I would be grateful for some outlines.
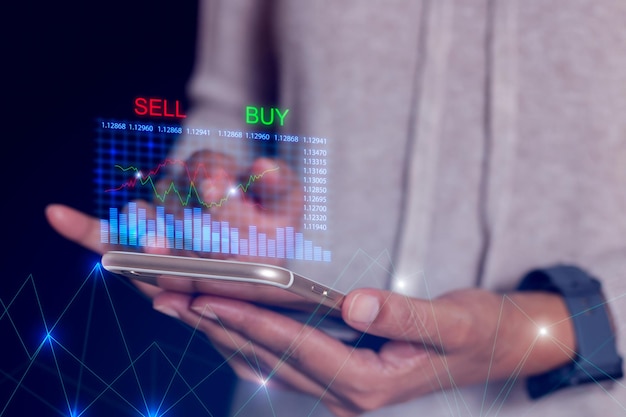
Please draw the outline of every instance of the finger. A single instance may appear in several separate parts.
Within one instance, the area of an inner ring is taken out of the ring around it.
[[[226,327],[212,312],[209,306],[205,306],[205,310],[200,314],[188,308],[191,298],[181,294],[170,292],[164,292],[154,299],[153,305],[155,309],[163,313],[179,319],[196,329],[201,331],[207,335],[216,349],[226,360],[239,376],[247,380],[265,385],[267,384],[300,391],[318,396],[324,393],[325,387],[318,384],[310,379],[272,352],[254,343],[239,333]]]
[[[100,226],[100,220],[96,218],[64,205],[56,204],[51,204],[46,207],[45,212],[46,217],[51,226],[60,234],[66,238],[79,244],[97,253],[102,254],[109,249],[109,245],[105,244],[101,242]]]
[[[353,366],[355,361],[375,360],[375,354],[370,351],[356,351],[321,331],[293,320],[284,315],[241,301],[208,296],[199,296],[192,301],[190,308],[201,314],[209,312],[209,317],[217,317],[225,327],[238,333],[258,346],[262,347],[300,371],[324,387],[331,381],[339,384],[343,381],[353,381],[353,372],[365,367]],[[312,326],[320,325],[312,322]]]
[[[187,166],[184,174],[179,175],[178,182],[184,182],[196,193],[193,197],[199,201],[195,202],[206,209],[220,209],[228,199],[230,191],[233,189],[235,181],[239,168],[233,158],[220,153],[204,150],[193,154],[186,162]]]
[[[266,158],[260,158],[255,160],[251,167],[250,176],[251,181],[250,186],[249,193],[262,209],[280,214],[284,214],[293,211],[293,199],[297,199],[297,203],[302,203],[302,192],[299,179],[295,172],[285,161]]]
[[[224,197],[228,197],[227,184],[232,183],[238,169],[234,159],[223,154],[206,150],[194,152],[187,160],[171,160],[167,175],[156,183],[155,192],[160,204],[164,206],[166,213],[173,214],[175,219],[183,221],[185,209],[198,208],[210,213],[212,208],[222,205]],[[177,255],[195,257],[221,257],[220,254],[170,248],[170,252],[176,252]],[[150,253],[156,253],[150,249]]]
[[[219,167],[212,170],[212,175],[202,179],[198,186],[199,194],[202,205],[214,213],[219,212],[228,202],[236,197],[241,190],[241,186],[236,185],[234,176],[223,168]]]
[[[376,335],[396,340],[402,340],[410,342],[420,342],[432,347],[450,348],[456,346],[460,334],[464,333],[467,326],[467,320],[462,309],[451,303],[442,301],[417,299],[391,292],[372,289],[362,289],[351,292],[347,295],[342,307],[342,316],[349,325],[359,330]]]
[[[326,403],[340,403],[331,385],[322,385],[311,379],[299,370],[270,351],[246,339],[243,335],[220,326],[213,326],[213,330],[206,330],[205,334],[211,339],[216,350],[228,359],[228,363],[238,376],[252,382],[259,383],[259,389],[265,387],[278,388],[303,393],[322,400]],[[235,346],[242,346],[235,351],[232,350]]]
[[[254,162],[250,175],[236,185],[231,178],[224,174],[218,175],[214,181],[204,181],[202,188],[202,194],[205,201],[211,201],[210,212],[213,220],[222,222],[239,230],[239,240],[248,240],[253,226],[256,233],[264,233],[268,239],[276,239],[277,228],[296,225],[300,223],[302,209],[302,190],[298,187],[292,186],[295,181],[293,172],[282,162],[278,162],[265,158],[260,158]],[[236,256],[239,261],[255,261],[256,254],[241,253]],[[284,261],[278,258],[269,258],[263,262],[281,265]],[[229,258],[233,255],[215,253],[211,253],[210,257],[219,258]]]
[[[212,342],[214,347],[227,359],[227,363],[233,368],[237,375],[249,381],[257,383],[262,386],[270,386],[302,392],[318,397],[324,394],[325,388],[292,366],[279,356],[251,341],[241,334],[227,328],[220,322],[211,322],[204,318],[201,327],[203,332]]]
[[[160,288],[156,286],[150,284],[135,280],[131,280],[132,283],[144,294],[149,298],[152,299],[162,292],[164,291]]]
[[[279,314],[237,301],[212,297],[197,297],[190,305],[191,309],[208,317],[241,336],[243,341],[250,340],[254,346],[270,353],[281,365],[275,375],[300,390],[306,390],[299,383],[297,377],[286,379],[279,369],[293,369],[324,389],[321,393],[311,392],[340,415],[346,413],[353,414],[379,407],[390,402],[405,401],[415,396],[414,387],[422,382],[416,382],[416,371],[425,374],[427,383],[432,384],[433,367],[429,356],[413,346],[400,342],[394,342],[384,346],[380,356],[371,350],[351,348],[318,330],[301,324]],[[217,340],[220,335],[208,333]],[[264,358],[265,363],[273,363]],[[248,352],[245,346],[241,351]]]
[[[301,193],[297,177],[291,168],[283,161],[279,161],[266,158],[258,158],[252,165],[248,174],[240,179],[238,183],[230,176],[223,172],[216,174],[214,181],[204,181],[202,189],[204,198],[208,201],[212,201],[211,210],[223,220],[232,220],[242,216],[254,216],[255,212],[268,217],[273,216],[278,216],[293,210],[291,200],[298,197]],[[258,218],[252,217],[250,219],[258,220]],[[301,198],[296,202],[301,203]]]
[[[296,182],[296,178],[291,169],[284,161],[267,158],[257,158],[250,167],[248,186],[250,193],[256,196],[260,199],[268,201],[271,200],[279,199],[287,193]]]

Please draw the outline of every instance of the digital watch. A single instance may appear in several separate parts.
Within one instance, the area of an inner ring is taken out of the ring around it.
[[[525,276],[517,289],[521,291],[548,291],[562,295],[570,314],[575,332],[576,342],[576,354],[572,361],[564,366],[527,379],[527,389],[531,398],[536,399],[562,388],[610,379],[611,380],[623,378],[622,359],[617,352],[615,336],[604,297],[601,290],[600,282],[578,267],[567,265],[559,265],[545,269],[533,270]]]

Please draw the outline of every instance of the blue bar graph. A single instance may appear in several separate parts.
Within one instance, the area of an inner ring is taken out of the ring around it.
[[[146,209],[140,208],[132,202],[123,213],[116,208],[109,208],[109,218],[100,220],[101,243],[134,246],[144,246],[191,250],[199,252],[208,252],[269,258],[294,259],[298,260],[331,262],[332,256],[331,251],[316,245],[310,240],[305,239],[303,233],[299,232],[293,227],[277,227],[274,234],[259,231],[256,226],[250,224],[244,232],[226,221],[215,221],[209,213],[204,213],[198,208],[183,210],[183,219],[176,219],[174,215],[166,212],[163,206],[156,207],[156,218],[152,219],[147,218]]]

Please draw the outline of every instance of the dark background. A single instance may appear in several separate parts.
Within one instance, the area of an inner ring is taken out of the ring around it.
[[[186,109],[185,87],[192,69],[197,25],[197,1],[122,1],[94,2],[73,0],[69,2],[23,2],[3,7],[2,42],[4,75],[2,84],[3,190],[2,218],[4,242],[0,267],[0,416],[53,415],[118,416],[179,415],[225,415],[232,384],[232,373],[204,338],[186,326],[153,311],[149,302],[124,280],[96,271],[90,275],[100,257],[57,235],[45,222],[44,207],[53,201],[66,204],[92,214],[95,210],[93,187],[95,123],[96,117],[133,119],[132,102],[136,96],[155,96],[182,100]]]

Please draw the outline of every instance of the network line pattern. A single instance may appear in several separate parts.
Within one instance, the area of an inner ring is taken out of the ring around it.
[[[213,129],[194,129],[146,123],[139,124],[125,121],[98,120],[97,125],[97,144],[95,189],[98,214],[101,219],[101,239],[103,243],[135,247],[149,246],[189,251],[198,251],[263,258],[279,258],[297,261],[332,262],[329,233],[329,188],[328,177],[330,161],[326,138]],[[234,141],[245,142],[240,148],[256,152],[259,148],[259,142],[293,148],[284,155],[291,155],[287,163],[298,171],[303,193],[300,221],[274,228],[262,228],[251,218],[229,215],[227,222],[213,213],[212,209],[230,210],[230,199],[241,198],[252,204],[261,212],[265,209],[250,191],[267,175],[280,174],[279,166],[232,181],[224,171],[214,170],[206,163],[176,159],[169,156],[172,148],[181,135],[187,135],[185,139],[198,141],[197,150],[203,149],[203,144],[209,143],[212,150],[219,152],[219,146],[227,146]],[[207,200],[203,195],[201,184],[231,180],[224,194]],[[136,204],[137,200],[150,201],[155,209],[147,209]]]
[[[0,333],[3,337],[3,353],[0,357],[0,417],[35,415],[73,417],[109,415],[147,417],[163,417],[187,415],[215,417],[224,415],[225,395],[215,392],[229,376],[229,361],[238,360],[239,351],[223,358],[211,352],[210,342],[201,334],[197,326],[187,326],[153,311],[139,312],[141,305],[132,305],[132,314],[128,314],[128,294],[138,290],[124,279],[103,270],[99,264],[95,264],[83,280],[75,280],[76,285],[59,304],[64,306],[58,311],[46,308],[54,294],[43,293],[36,284],[51,277],[27,277],[16,291],[9,294],[0,293]],[[458,416],[497,417],[516,394],[514,388],[521,380],[521,371],[535,344],[546,340],[564,348],[561,341],[551,336],[550,331],[537,324],[537,338],[528,347],[528,351],[508,377],[466,390],[456,385],[451,373],[447,376],[450,380],[435,380],[435,391],[449,384],[453,387],[438,393],[438,411],[443,415]],[[306,337],[298,338],[273,369],[267,370],[255,356],[246,356],[247,365],[259,378],[257,387],[232,411],[233,415],[252,413],[261,414],[280,409],[270,388],[272,380],[291,359],[291,354],[297,351],[301,343],[307,343]],[[626,414],[625,387],[621,381],[614,381],[613,390],[600,383],[596,386],[606,397],[602,415],[615,416]],[[387,253],[371,256],[358,250],[350,262],[365,274],[373,270],[386,270],[390,260]],[[320,404],[322,397],[300,402],[297,416],[310,416]],[[515,411],[523,415],[541,414],[541,402],[533,402]],[[500,310],[510,307],[525,312],[512,300],[503,294]],[[623,306],[626,293],[608,300],[609,307]],[[420,280],[425,288],[430,287],[425,273],[418,271],[410,278]],[[158,339],[166,322],[177,327],[168,330],[166,337]],[[319,317],[312,318],[305,323],[315,328],[320,324]],[[416,315],[413,325],[420,330],[425,326]],[[432,366],[441,365],[434,353],[430,359]],[[150,329],[145,323],[165,320]],[[500,341],[497,332],[493,343],[495,347]],[[425,345],[436,344],[436,340],[425,340]],[[248,346],[243,344],[240,351],[248,351]],[[507,324],[498,320],[498,328]],[[589,308],[605,308],[601,305]],[[354,271],[349,264],[346,269]],[[358,287],[358,278],[353,284]]]
[[[209,342],[194,329],[169,320],[158,326],[159,315],[155,316],[145,301],[147,309],[140,309],[143,297],[137,294],[138,302],[129,310],[128,302],[138,290],[122,278],[109,273],[96,264],[86,275],[68,295],[60,312],[50,308],[50,297],[60,295],[41,292],[34,276],[28,276],[14,294],[0,294],[0,333],[2,337],[3,353],[0,357],[0,417],[35,415],[72,417],[113,415],[146,417],[188,415],[210,416],[223,415],[225,407],[217,398],[228,394],[218,388],[229,376],[227,360],[213,352]],[[176,345],[158,338],[163,329],[168,337],[178,337]]]

